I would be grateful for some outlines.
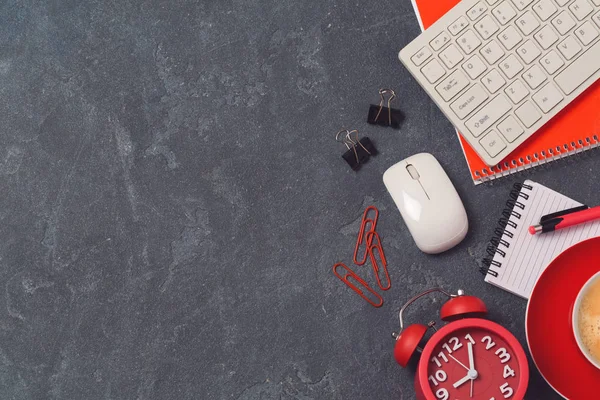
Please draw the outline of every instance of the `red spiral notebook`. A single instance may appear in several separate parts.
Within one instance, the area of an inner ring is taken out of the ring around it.
[[[574,101],[567,106],[562,112],[532,136],[498,165],[491,167],[487,166],[462,136],[457,132],[473,181],[477,184],[504,176],[561,158],[600,146],[600,81],[598,81]],[[461,0],[411,0],[422,30],[427,28],[457,4]]]

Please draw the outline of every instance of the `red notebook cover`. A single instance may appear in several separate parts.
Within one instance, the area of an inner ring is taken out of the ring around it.
[[[490,167],[485,164],[462,136],[458,134],[473,180],[476,184],[503,176],[593,148],[600,146],[598,135],[600,131],[600,81],[598,81],[564,109],[554,118],[519,147],[504,160],[496,166]],[[412,0],[414,8],[422,28],[426,29],[457,4],[461,0]]]

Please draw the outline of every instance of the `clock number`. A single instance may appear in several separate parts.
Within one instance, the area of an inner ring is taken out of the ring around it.
[[[503,376],[505,380],[506,379],[509,377],[515,377],[515,372],[508,364],[504,366]]]
[[[463,345],[459,340],[457,337],[453,337],[449,339],[450,344],[451,343],[454,342],[453,347],[453,351],[455,351],[462,347]]]
[[[452,350],[448,344],[446,343],[445,342],[442,346],[442,348],[446,349],[446,351],[450,354],[452,354]]]
[[[448,359],[443,352],[441,352],[437,355],[444,360],[444,362],[448,363],[449,361]]]
[[[504,398],[508,398],[512,396],[513,394],[513,390],[509,385],[508,383],[504,383],[504,384],[500,386],[501,393],[503,394]]]
[[[442,388],[436,391],[436,395],[437,399],[444,400],[448,400],[449,396],[448,390],[444,388]]]
[[[500,359],[502,364],[503,364],[509,361],[511,357],[510,355],[505,348],[500,348],[494,353],[497,355],[498,355]]]
[[[443,366],[442,365],[438,359],[437,357],[432,357],[431,362],[435,362],[435,364],[439,367]]]
[[[443,382],[447,380],[447,375],[444,370],[440,370],[436,371],[435,376],[431,375],[428,377],[428,381],[429,379],[435,387],[439,385],[438,381]]]
[[[465,335],[465,339],[469,340],[474,346],[476,343],[475,341],[470,334],[466,334],[468,335]]]
[[[492,348],[496,345],[495,342],[493,342],[491,337],[489,336],[484,336],[481,341],[482,343],[487,342],[486,345],[486,350],[488,350]]]

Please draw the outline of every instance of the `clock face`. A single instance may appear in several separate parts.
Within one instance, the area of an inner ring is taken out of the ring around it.
[[[453,400],[476,399],[490,400],[513,399],[519,385],[521,371],[516,352],[504,339],[493,330],[479,327],[463,327],[446,335],[435,345],[428,360],[420,359],[427,364],[427,383],[436,399],[443,400]]]

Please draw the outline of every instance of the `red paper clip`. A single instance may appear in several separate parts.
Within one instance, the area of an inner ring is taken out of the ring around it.
[[[364,211],[359,232],[356,243],[353,257],[353,261],[355,264],[360,266],[365,264],[367,260],[367,257],[371,243],[370,239],[367,238],[369,232],[375,232],[376,227],[379,213],[378,209],[374,206],[368,206]],[[358,251],[364,239],[366,242],[364,256],[362,260],[358,260]],[[368,218],[368,214],[372,209],[374,212],[374,218]],[[367,231],[367,225],[370,225],[370,227]]]
[[[336,276],[348,286],[362,297],[366,301],[373,306],[377,308],[382,306],[383,302],[383,298],[368,285],[364,280],[348,267],[343,263],[338,263],[333,266],[333,271]],[[350,282],[349,278],[352,278],[362,286],[375,297],[379,301],[376,303],[365,295],[365,293],[358,287],[351,282]],[[347,271],[345,275],[341,276],[337,271],[337,267],[342,267]]]
[[[377,232],[367,232],[367,240],[372,243],[370,246],[368,251],[372,266],[376,276],[377,282],[379,286],[382,290],[387,290],[391,288],[391,283],[387,267],[387,261],[382,247],[380,238]],[[380,275],[380,270],[383,270],[387,282],[387,286],[383,286],[381,282]],[[381,267],[379,264],[375,256],[375,250],[379,253],[379,257],[381,260]]]

